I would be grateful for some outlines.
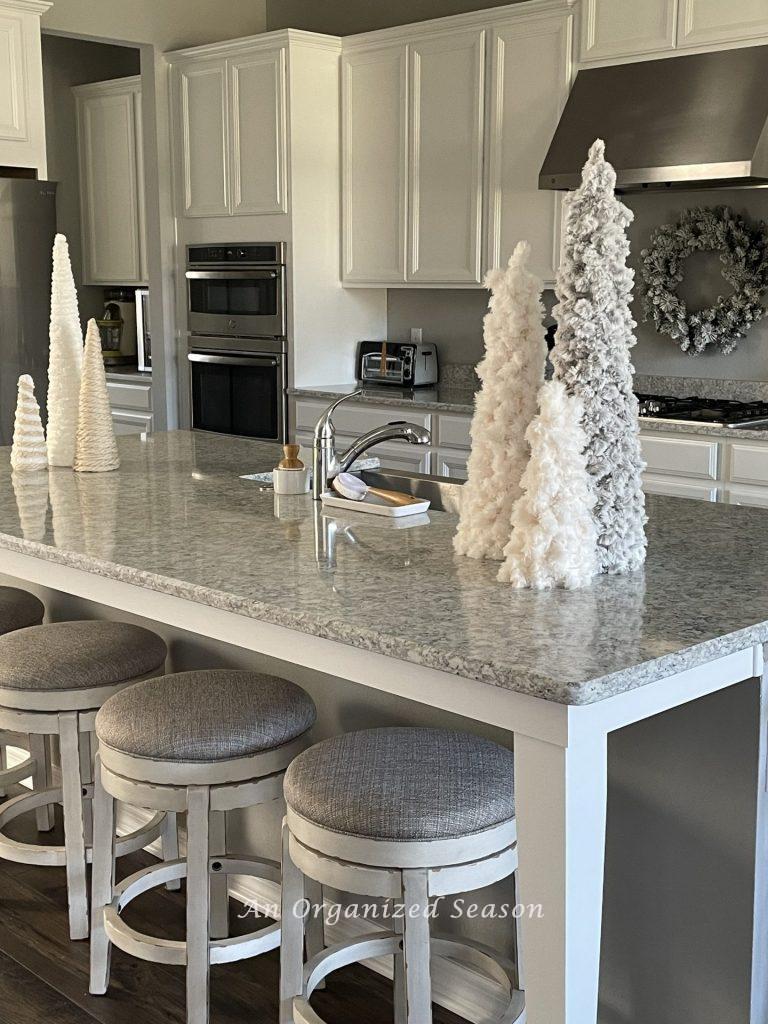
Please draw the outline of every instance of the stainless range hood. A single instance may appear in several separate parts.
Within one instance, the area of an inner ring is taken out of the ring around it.
[[[617,190],[626,192],[652,188],[768,187],[768,45],[682,56],[579,71],[540,173],[540,189],[568,190],[578,187],[589,148],[597,137],[606,140],[606,156],[617,171]]]

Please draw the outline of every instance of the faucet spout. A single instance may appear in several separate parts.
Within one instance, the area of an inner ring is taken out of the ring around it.
[[[359,391],[338,400],[324,412],[315,429],[313,452],[313,499],[319,500],[333,477],[346,470],[365,452],[384,441],[401,440],[410,444],[427,445],[431,443],[431,435],[430,431],[418,425],[404,421],[395,421],[373,429],[354,441],[344,453],[340,454],[336,451],[335,428],[332,419],[332,413],[340,402],[359,395]]]

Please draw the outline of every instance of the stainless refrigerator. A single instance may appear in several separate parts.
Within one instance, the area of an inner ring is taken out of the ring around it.
[[[34,379],[36,395],[45,419],[45,401],[47,390],[48,342],[52,256],[52,248],[56,230],[55,196],[57,183],[35,180],[0,178],[0,445],[10,445],[12,438],[17,382],[20,373],[30,373]]]

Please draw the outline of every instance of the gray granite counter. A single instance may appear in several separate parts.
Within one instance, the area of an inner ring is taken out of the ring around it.
[[[649,556],[645,571],[622,577],[601,577],[586,591],[539,593],[514,590],[495,581],[496,565],[458,557],[451,548],[456,516],[430,511],[427,523],[404,528],[352,512],[333,522],[306,496],[284,499],[239,475],[271,468],[279,454],[277,446],[222,436],[177,432],[119,439],[122,469],[110,474],[75,474],[64,468],[11,480],[8,449],[0,449],[0,573],[5,548],[392,657],[395,671],[407,672],[411,662],[562,703],[589,704],[768,638],[768,519],[765,510],[649,495]]]
[[[471,415],[474,409],[474,391],[469,388],[460,388],[449,385],[439,384],[433,387],[425,387],[412,390],[393,387],[387,385],[367,387],[354,401],[380,406],[404,408],[417,408],[435,411],[463,413]],[[316,388],[305,387],[290,389],[288,394],[300,398],[317,398],[331,402],[338,398],[351,393],[356,389],[356,385],[326,385]]]

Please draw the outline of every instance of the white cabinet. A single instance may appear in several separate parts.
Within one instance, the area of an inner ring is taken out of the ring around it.
[[[538,190],[539,175],[569,90],[571,70],[571,19],[558,15],[527,20],[515,19],[494,28],[492,36],[488,185],[488,267],[504,267],[519,239],[529,240],[532,251],[532,270],[546,282],[553,282],[559,260],[561,199],[556,193]]]
[[[643,486],[646,493],[651,493],[702,500],[713,502],[720,500],[720,490],[717,486],[677,477],[650,474],[646,473],[643,478]]]
[[[664,437],[657,434],[641,435],[641,448],[649,473],[714,480],[718,480],[719,470],[719,444],[704,438],[687,438],[672,436]]]
[[[107,384],[113,423],[116,435],[151,433],[153,426],[151,380],[134,375],[107,371]]]
[[[473,30],[422,39],[409,46],[411,139],[409,194],[410,198],[408,280],[423,283],[481,283],[481,249],[485,30]]]
[[[0,0],[0,166],[36,168],[39,179],[45,179],[47,175],[40,26],[40,17],[52,4],[36,0]]]
[[[646,54],[673,49],[675,45],[678,0],[585,0],[581,9],[580,56],[581,62],[623,57],[637,54]],[[723,0],[713,1],[722,5]]]
[[[469,456],[469,451],[453,450],[440,448],[436,454],[433,471],[438,475],[452,478],[463,481],[467,479],[467,463]]]
[[[119,436],[151,433],[153,428],[153,417],[151,413],[140,413],[130,412],[123,410],[112,410],[112,418],[115,435]]]
[[[346,53],[342,57],[343,279],[352,284],[405,282],[406,199],[408,166],[407,155],[407,47],[397,44]]]
[[[768,3],[764,0],[679,0],[677,43],[679,47],[719,44],[743,40],[750,40],[768,36]]]
[[[430,449],[420,446],[413,446],[404,442],[400,443],[378,445],[370,454],[379,458],[381,467],[411,473],[423,473],[428,474],[432,472],[432,453]]]
[[[172,60],[174,123],[178,205],[180,214],[187,217],[218,217],[236,215],[280,214],[287,211],[286,88],[286,51],[284,47],[266,47],[254,44],[231,55]]]
[[[84,283],[90,285],[118,285],[143,284],[147,281],[143,192],[144,186],[142,156],[141,85],[139,76],[73,88],[76,102],[84,269]]]
[[[768,508],[768,487],[727,487],[725,499],[729,504],[744,505]]]

